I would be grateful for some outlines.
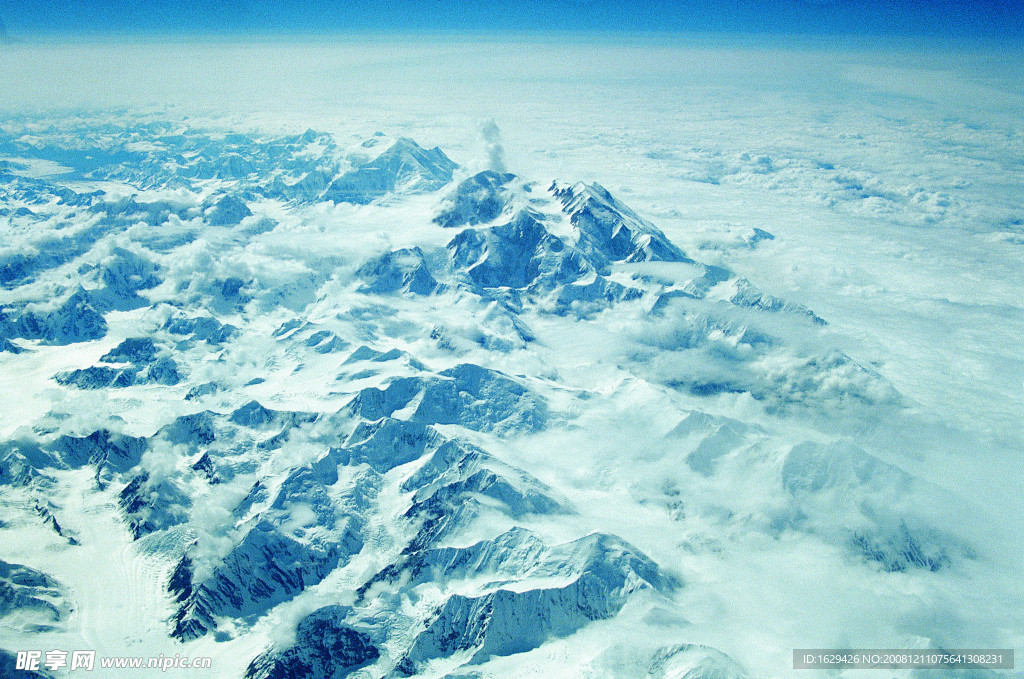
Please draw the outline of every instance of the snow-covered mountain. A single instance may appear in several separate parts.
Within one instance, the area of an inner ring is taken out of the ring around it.
[[[5,653],[39,647],[98,647],[102,654],[213,656],[217,675],[253,678],[591,676],[729,679],[763,674],[712,645],[691,607],[730,607],[708,565],[743,550],[752,569],[777,568],[781,579],[799,578],[798,556],[840,581],[869,580],[879,602],[900,588],[966,582],[987,564],[984,547],[955,519],[974,510],[957,495],[890,462],[865,424],[904,416],[910,403],[870,365],[861,365],[820,334],[829,321],[797,301],[781,299],[725,264],[692,258],[642,213],[598,184],[464,170],[441,150],[377,134],[347,146],[326,133],[279,136],[197,129],[176,121],[144,121],[127,128],[97,121],[78,122],[74,133],[7,122],[0,137],[0,286],[0,346],[7,405],[0,445],[0,626]],[[892,630],[894,645],[945,645],[921,620],[943,606],[922,598]],[[757,247],[774,236],[760,229],[742,247]]]

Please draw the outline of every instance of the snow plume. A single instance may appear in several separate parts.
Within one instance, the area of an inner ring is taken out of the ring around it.
[[[326,596],[314,589],[307,589],[294,599],[279,606],[269,615],[274,622],[273,626],[269,630],[270,640],[275,648],[279,650],[287,649],[295,644],[298,627],[307,616],[322,608],[329,606],[342,607],[339,611],[346,611],[354,602],[355,595],[352,591],[334,592]]]
[[[173,479],[178,475],[179,467],[184,465],[187,461],[188,450],[186,446],[172,444],[162,439],[154,439],[151,443],[149,449],[143,455],[140,461],[141,467],[147,474],[151,482],[155,484],[169,479]]]
[[[270,474],[287,473],[289,470],[307,465],[315,461],[324,450],[324,446],[312,440],[308,431],[304,428],[296,428],[291,431],[288,439],[265,464],[264,472]]]
[[[501,139],[501,133],[496,123],[493,119],[488,119],[480,126],[479,137],[484,144],[488,159],[488,169],[501,173],[507,172],[507,168],[505,158],[505,153]]]
[[[218,484],[216,492],[210,491],[199,496],[194,503],[189,523],[196,531],[196,543],[191,555],[193,566],[193,582],[202,582],[211,576],[215,568],[231,550],[235,543],[236,516],[232,512],[248,494],[252,486],[252,477],[237,477],[227,484]]]

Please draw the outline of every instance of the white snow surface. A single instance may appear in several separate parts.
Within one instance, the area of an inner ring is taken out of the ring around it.
[[[329,656],[338,676],[513,677],[791,677],[793,648],[1024,648],[1024,500],[1024,358],[1024,84],[1015,51],[1000,45],[957,50],[836,44],[599,40],[591,42],[406,39],[307,43],[11,45],[0,64],[0,329],[10,345],[0,355],[0,560],[42,572],[57,582],[67,604],[56,623],[0,608],[0,649],[95,649],[100,656],[211,656],[214,677],[243,677],[254,658],[320,657],[295,630],[314,611],[337,605],[337,628],[365,635],[378,655]],[[623,206],[621,225],[665,236],[687,259],[590,261],[557,188],[593,192],[597,183]],[[460,181],[488,169],[514,173],[496,218],[446,229],[434,221]],[[410,138],[425,151],[405,155],[387,192],[364,205],[330,200],[329,184]],[[209,592],[179,601],[169,583],[186,556],[194,588],[224,586],[233,567],[252,585],[241,611]],[[153,357],[107,363],[103,357],[130,338],[152,338]],[[458,164],[449,182],[439,178],[434,147]],[[206,625],[196,637],[171,635],[180,617]],[[477,274],[448,244],[472,240]],[[81,290],[101,319],[66,301]],[[98,439],[107,457],[74,457]],[[142,483],[135,508],[122,497],[135,480]],[[540,225],[508,235],[523,213]]]

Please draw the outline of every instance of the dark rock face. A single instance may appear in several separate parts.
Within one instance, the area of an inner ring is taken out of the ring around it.
[[[315,464],[293,468],[285,478],[270,488],[257,481],[249,493],[235,508],[233,514],[240,519],[249,516],[237,532],[226,536],[234,544],[224,557],[205,556],[197,570],[197,557],[191,551],[181,558],[168,585],[168,591],[180,605],[171,622],[171,635],[183,640],[195,638],[215,629],[219,617],[228,616],[252,622],[278,604],[291,599],[316,583],[363,548],[362,517],[366,502],[358,486],[344,494],[328,487],[338,482],[337,466]],[[217,468],[208,450],[192,467],[213,484],[220,483]]]
[[[8,329],[8,337],[21,337],[41,340],[49,344],[63,345],[99,339],[106,335],[107,325],[102,315],[92,306],[89,294],[80,286],[58,309],[42,315],[31,312],[24,313],[13,326]]]
[[[16,654],[0,648],[0,677],[7,679],[48,679],[53,675],[44,674],[37,672],[17,669],[17,658]],[[0,44],[4,44],[5,41],[4,36],[0,35]]]
[[[563,315],[574,314],[579,317],[587,317],[617,302],[640,299],[642,290],[611,281],[597,273],[608,266],[609,258],[603,250],[584,251],[551,234],[544,225],[541,215],[527,208],[518,212],[509,223],[493,227],[464,230],[447,245],[453,267],[463,272],[473,286],[483,294],[493,294],[497,291],[516,296],[517,301],[536,301],[543,298],[545,310]]]
[[[409,249],[402,249],[389,252],[366,263],[358,270],[356,275],[365,282],[358,288],[358,292],[385,294],[402,291],[420,295],[428,295],[438,291],[441,286],[433,276],[427,266],[423,252],[416,247]]]
[[[45,338],[56,344],[65,344],[102,338],[106,334],[107,326],[105,319],[90,305],[88,297],[84,291],[79,289],[60,309],[48,318],[49,333]]]
[[[601,268],[612,262],[634,262],[651,261],[692,262],[681,250],[669,241],[661,231],[641,218],[629,208],[616,200],[607,190],[597,184],[586,185],[581,183],[569,187],[556,184],[551,187],[552,193],[562,202],[564,212],[569,215],[577,235],[576,247],[586,254],[592,263]]]
[[[419,423],[384,417],[376,421],[360,423],[341,448],[332,448],[330,452],[331,459],[340,464],[355,464],[366,462],[375,470],[383,472],[419,458],[428,448],[438,446],[444,439],[433,428]]]
[[[69,609],[64,599],[64,592],[57,581],[45,574],[23,565],[13,564],[0,560],[0,622],[7,618],[16,616],[25,621],[19,624],[25,631],[43,632],[53,629],[67,616]]]
[[[517,213],[512,221],[507,224],[486,229],[466,229],[447,245],[455,268],[465,270],[474,284],[485,288],[498,287],[525,288],[532,286],[549,289],[559,284],[571,284],[594,271],[581,254],[547,231],[537,213],[524,209]]]
[[[317,610],[304,618],[297,627],[295,645],[282,651],[269,650],[252,661],[245,674],[246,679],[326,679],[347,676],[353,671],[378,659],[380,654],[369,636],[343,623],[347,610],[339,606],[329,606]]]
[[[0,486],[23,487],[30,485],[38,479],[47,479],[35,468],[39,466],[48,466],[47,463],[51,462],[39,448],[33,445],[35,451],[26,451],[23,446],[16,443],[0,444]]]
[[[90,464],[109,467],[119,472],[125,472],[137,465],[148,446],[147,439],[128,436],[105,430],[99,430],[85,437],[61,436],[55,440],[52,446],[60,460],[69,467],[75,468]]]
[[[222,197],[208,209],[206,216],[208,223],[213,226],[232,226],[237,225],[244,219],[253,214],[244,201],[234,195],[230,194]]]
[[[94,366],[88,368],[59,373],[54,378],[58,384],[65,386],[72,386],[82,389],[101,389],[111,387],[127,387],[135,385],[137,372],[131,368],[118,369],[102,366]]]
[[[105,366],[93,366],[59,373],[53,377],[59,384],[85,389],[122,388],[145,384],[158,384],[169,386],[177,385],[182,380],[177,364],[172,358],[165,356],[152,361],[146,366],[134,364],[121,368]],[[107,359],[111,354],[107,354],[101,360]]]
[[[275,181],[265,192],[268,197],[303,202],[310,202],[315,200],[323,194],[332,181],[333,176],[319,169],[314,169],[307,172],[299,179],[291,183],[286,182],[277,177]]]
[[[220,388],[215,382],[209,382],[192,386],[185,395],[185,400],[196,400],[208,395],[218,392]]]
[[[420,532],[415,540],[415,550],[422,549],[432,544],[459,522],[452,518],[463,512],[463,519],[477,511],[479,497],[489,498],[491,503],[499,505],[505,514],[518,519],[530,514],[552,514],[570,511],[556,500],[551,489],[534,477],[502,463],[481,449],[453,440],[447,440],[433,450],[423,466],[403,483],[403,490],[414,491],[413,502],[406,515],[421,522]]]
[[[107,310],[131,310],[145,306],[149,303],[139,296],[140,292],[154,287],[160,283],[157,266],[147,258],[134,252],[121,248],[115,248],[113,259],[102,268],[101,277],[104,287],[93,294],[98,305]]]
[[[173,334],[189,336],[198,341],[204,341],[210,344],[220,344],[232,338],[238,330],[234,325],[220,323],[216,318],[209,316],[200,316],[191,318],[180,316],[176,316],[168,319],[163,328]]]
[[[474,225],[494,220],[502,213],[510,199],[506,186],[515,179],[515,175],[486,170],[466,179],[459,183],[452,195],[447,198],[441,212],[434,218],[434,222],[443,227],[450,228],[466,225]]]
[[[76,207],[88,207],[97,199],[105,194],[102,190],[85,193],[79,193],[71,189],[64,187],[60,187],[53,192],[58,198],[61,204]]]
[[[217,433],[214,424],[214,418],[216,414],[210,411],[202,411],[190,415],[180,416],[160,430],[159,434],[166,438],[169,442],[185,444],[196,446],[209,444],[216,439]]]
[[[101,201],[95,202],[89,207],[90,212],[103,215],[106,223],[117,226],[126,226],[136,222],[141,222],[151,225],[157,225],[164,224],[172,214],[184,219],[188,217],[188,209],[165,201],[139,202],[134,195],[115,201]]]
[[[241,541],[202,583],[191,583],[191,593],[174,618],[172,636],[185,640],[199,636],[216,627],[214,617],[220,614],[252,619],[318,582],[337,566],[342,554],[338,545],[306,545],[284,535],[267,521],[261,521],[252,527]]]
[[[386,351],[377,351],[366,345],[361,345],[352,352],[345,360],[342,365],[349,365],[361,362],[366,362],[379,364],[394,361],[401,361],[417,371],[426,371],[428,368],[411,354],[407,352],[397,349],[393,349]]]
[[[644,293],[639,289],[625,286],[600,276],[596,276],[591,280],[563,286],[558,290],[555,298],[556,310],[560,313],[574,313],[581,318],[597,312],[613,303],[640,299]]]
[[[171,480],[152,481],[145,472],[135,476],[122,490],[118,496],[118,503],[123,512],[130,532],[135,540],[144,536],[179,524],[187,519],[187,509],[190,504],[190,500],[183,490]]]
[[[190,467],[195,471],[199,472],[205,476],[210,483],[219,483],[220,479],[216,472],[216,468],[209,452],[204,452],[196,462]]]
[[[273,422],[279,419],[280,413],[266,408],[255,400],[247,403],[232,412],[229,419],[233,422],[248,427],[260,427]]]
[[[499,544],[479,543],[458,554],[453,550],[438,550],[425,553],[420,558],[428,567],[435,563],[453,575],[473,563],[472,572],[494,572],[497,576],[514,569],[524,569],[513,576],[519,578],[556,576],[566,581],[564,586],[512,590],[501,588],[478,597],[453,595],[438,609],[424,631],[418,635],[404,661],[414,668],[429,660],[472,649],[471,663],[484,662],[493,656],[509,655],[534,649],[549,639],[567,636],[594,620],[606,619],[615,615],[631,592],[646,588],[668,592],[675,584],[663,575],[652,561],[618,538],[597,534],[547,551],[527,532],[519,531],[496,539]],[[505,551],[494,547],[510,547]]]
[[[0,352],[5,352],[13,354],[18,354],[22,353],[26,350],[14,343],[4,337],[0,337]]]
[[[422,193],[436,190],[451,182],[453,170],[457,167],[438,147],[426,151],[410,139],[402,138],[374,160],[346,173],[332,183],[321,197],[325,200],[362,204],[367,204],[389,193],[400,191],[410,193]]]
[[[170,357],[164,356],[151,363],[142,375],[142,379],[148,383],[170,386],[178,384],[182,379],[176,362]]]
[[[775,240],[775,235],[765,230],[755,227],[747,237],[746,241],[750,247],[754,247],[758,242]]]
[[[949,566],[951,562],[947,541],[933,531],[912,531],[905,523],[901,523],[896,530],[887,532],[856,531],[851,540],[852,547],[869,560],[878,563],[886,572],[902,572],[919,569],[935,572]]]
[[[611,617],[612,613],[607,606],[600,585],[592,578],[581,578],[565,588],[535,589],[522,592],[503,589],[480,597],[453,596],[437,611],[435,619],[417,638],[407,657],[415,668],[420,662],[439,657],[446,657],[460,651],[474,650],[470,663],[484,662],[494,656],[504,656],[533,650],[549,639],[567,636],[577,631],[590,622]]]
[[[125,339],[116,347],[100,358],[100,362],[109,363],[122,363],[147,364],[156,359],[157,348],[152,338],[143,337]]]
[[[263,428],[271,425],[280,426],[289,426],[305,422],[312,422],[319,416],[314,413],[306,413],[272,410],[265,407],[257,401],[253,400],[239,407],[228,416],[229,421],[242,426],[255,429]]]
[[[312,347],[316,352],[321,354],[336,353],[345,350],[350,344],[330,331],[323,330],[315,332],[308,337],[305,342],[306,346]]]
[[[538,431],[546,420],[546,406],[523,385],[499,372],[490,370],[471,364],[462,364],[441,372],[437,376],[400,378],[393,381],[384,389],[370,388],[360,391],[346,407],[346,411],[372,421],[391,416],[394,412],[407,406],[416,398],[419,402],[408,420],[428,424],[460,424],[468,428],[486,431],[513,428],[523,431]]]

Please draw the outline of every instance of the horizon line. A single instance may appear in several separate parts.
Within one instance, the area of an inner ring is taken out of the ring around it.
[[[781,43],[828,47],[835,42],[859,46],[879,47],[896,40],[892,47],[901,49],[933,46],[937,44],[967,48],[1014,46],[1024,41],[1024,35],[967,35],[940,33],[823,32],[807,30],[786,31],[762,29],[735,30],[695,29],[655,29],[633,30],[597,28],[579,29],[535,29],[515,31],[473,28],[413,28],[395,29],[361,28],[320,30],[255,30],[249,29],[182,31],[161,29],[133,30],[44,31],[0,34],[0,46],[11,47],[47,46],[60,44],[133,45],[177,43],[208,44],[243,44],[257,42],[282,45],[301,41],[337,43],[383,40],[399,42],[422,40],[429,42],[458,39],[470,42],[515,44],[559,40],[570,44],[600,38],[610,43],[633,44],[656,40],[659,46],[696,44],[709,42],[738,45],[755,40],[762,44],[765,39]]]

